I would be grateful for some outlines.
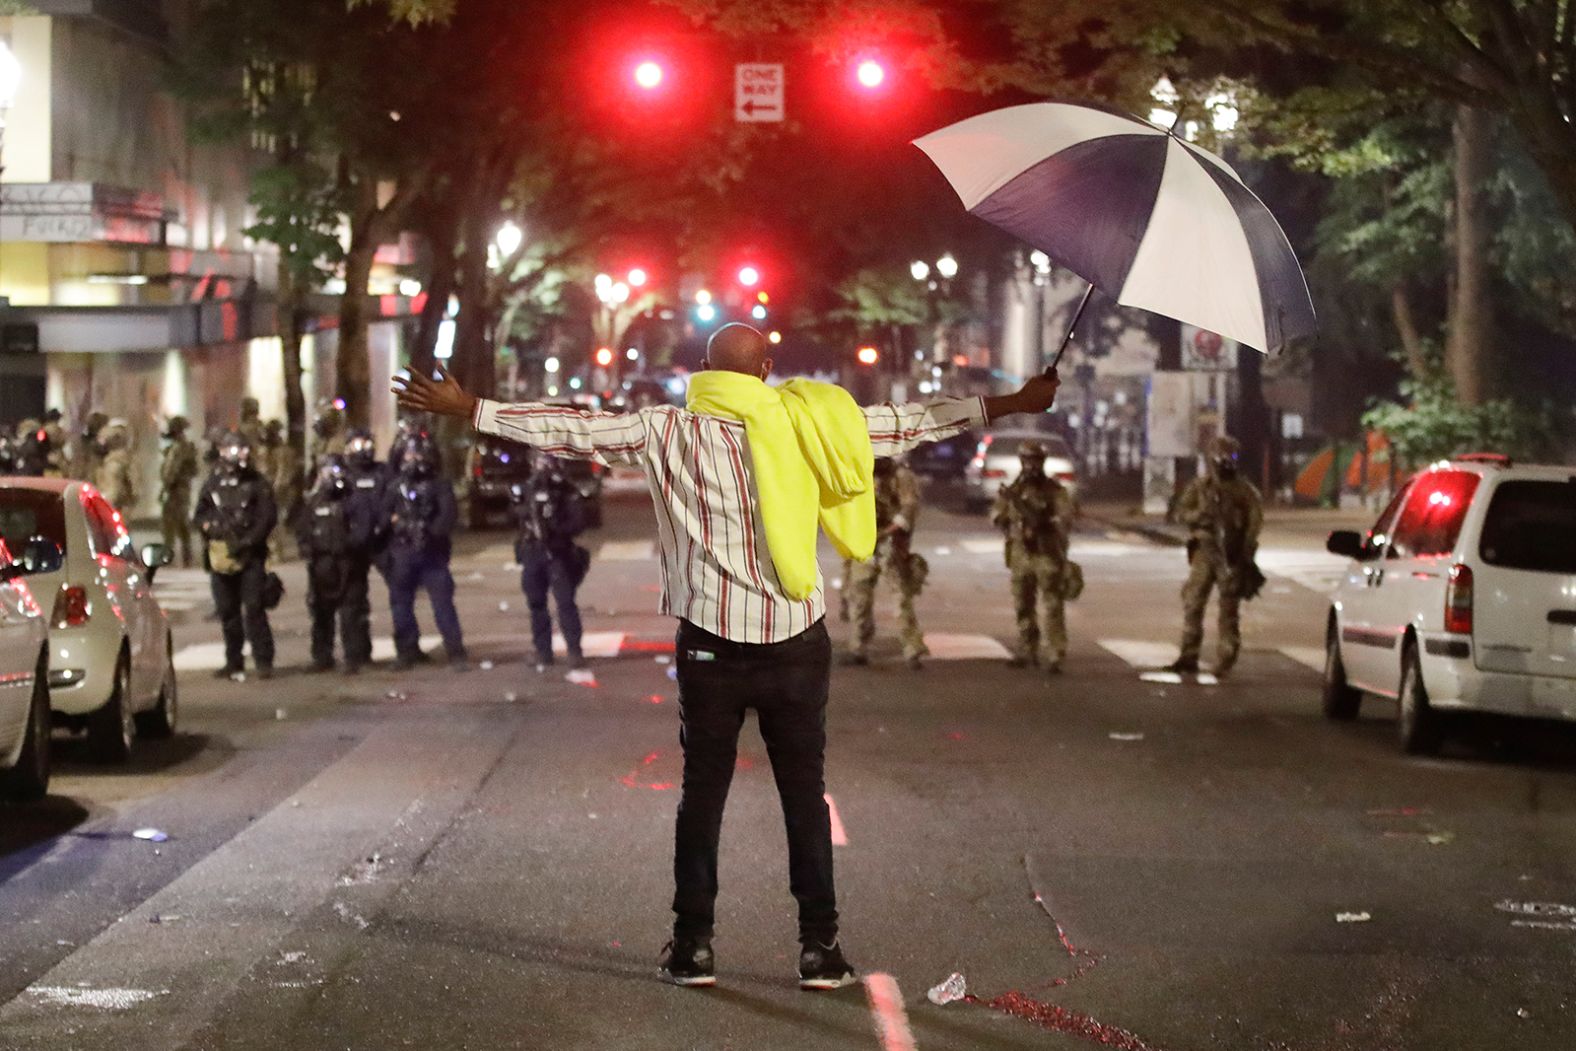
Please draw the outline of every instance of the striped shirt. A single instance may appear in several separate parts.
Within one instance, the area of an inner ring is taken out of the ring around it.
[[[628,415],[536,403],[509,404],[481,399],[473,422],[478,431],[526,444],[553,455],[643,468],[655,507],[661,556],[661,610],[732,641],[757,644],[779,642],[803,633],[825,615],[824,586],[819,574],[812,595],[799,601],[784,594],[768,550],[745,426],[739,422],[668,406],[649,407]],[[943,439],[986,423],[984,400],[974,397],[902,405],[884,404],[862,409],[876,457],[898,455],[922,443]]]

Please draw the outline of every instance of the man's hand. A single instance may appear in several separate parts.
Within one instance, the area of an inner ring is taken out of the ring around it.
[[[1018,413],[1039,413],[1047,411],[1053,406],[1060,382],[1056,369],[1049,369],[1045,373],[1031,377],[1019,391],[1009,395],[985,398],[985,406],[988,420],[993,421],[1002,416]]]
[[[440,366],[437,372],[439,378],[435,381],[414,372],[392,378],[392,387],[400,407],[413,412],[423,412],[456,417],[469,420],[474,417],[478,399],[468,393]]]

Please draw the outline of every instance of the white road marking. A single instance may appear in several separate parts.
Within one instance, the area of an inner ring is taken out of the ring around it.
[[[952,548],[949,546],[938,546],[933,549],[933,553],[938,556],[947,556],[952,554]]]
[[[1180,673],[1161,671],[1147,671],[1140,674],[1140,681],[1151,683],[1174,685],[1180,685],[1183,681]]]
[[[1325,656],[1325,651],[1323,647],[1306,646],[1284,646],[1280,648],[1280,653],[1299,664],[1322,674],[1324,670]]]
[[[641,541],[609,541],[602,544],[597,554],[598,559],[606,561],[652,561],[655,557],[655,543],[649,539]]]
[[[225,646],[222,640],[189,644],[177,650],[174,662],[177,671],[212,671],[223,667],[225,662]],[[397,653],[391,636],[378,636],[372,640],[372,660],[385,661],[393,659]],[[420,637],[420,644],[423,649],[430,649],[439,645],[442,641],[440,635],[425,635]],[[251,653],[248,645],[246,652]]]
[[[54,1006],[86,1007],[104,1010],[125,1010],[168,993],[168,989],[155,991],[126,988],[92,988],[84,986],[33,986],[26,991],[43,1003]]]
[[[883,1051],[916,1051],[916,1044],[909,1025],[900,988],[897,982],[891,975],[883,973],[866,974],[863,980],[870,1008]]]
[[[961,545],[965,551],[975,554],[988,554],[1001,555],[1004,549],[1004,540],[998,536],[993,538],[983,538],[965,539],[961,541]]]
[[[1098,644],[1133,667],[1144,669],[1156,669],[1170,663],[1176,659],[1177,650],[1175,644],[1143,640],[1121,639],[1099,639]]]
[[[925,636],[931,659],[940,661],[955,660],[1006,660],[1012,655],[1000,641],[991,636],[976,634],[929,633]]]
[[[582,653],[586,658],[615,658],[620,655],[626,632],[587,632],[582,635]],[[555,633],[553,637],[554,654],[563,655],[567,653],[567,647],[562,635]]]
[[[1199,685],[1210,686],[1214,686],[1220,684],[1217,676],[1212,673],[1202,671],[1195,673],[1195,680]]]
[[[829,811],[832,845],[837,846],[846,846],[848,842],[846,831],[833,797],[828,793],[823,796]]]
[[[1255,560],[1264,574],[1287,578],[1316,592],[1328,593],[1344,578],[1349,560],[1320,550],[1299,548],[1259,548]]]

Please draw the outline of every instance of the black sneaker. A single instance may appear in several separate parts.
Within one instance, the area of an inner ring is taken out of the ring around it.
[[[659,976],[664,982],[683,987],[710,987],[716,985],[714,954],[710,944],[686,940],[670,940],[664,947],[659,959]]]
[[[799,963],[799,986],[805,990],[830,990],[837,989],[857,981],[857,974],[844,957],[841,948],[835,941],[829,946],[810,941],[803,943]]]

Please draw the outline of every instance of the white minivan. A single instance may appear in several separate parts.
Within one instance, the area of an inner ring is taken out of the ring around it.
[[[1410,753],[1434,751],[1440,740],[1440,712],[1474,710],[1520,716],[1576,720],[1576,467],[1518,465],[1501,456],[1478,454],[1437,463],[1408,480],[1365,536],[1347,530],[1330,534],[1328,550],[1353,559],[1334,594],[1327,622],[1323,707],[1328,718],[1355,719],[1365,692],[1399,700],[1399,744]]]

